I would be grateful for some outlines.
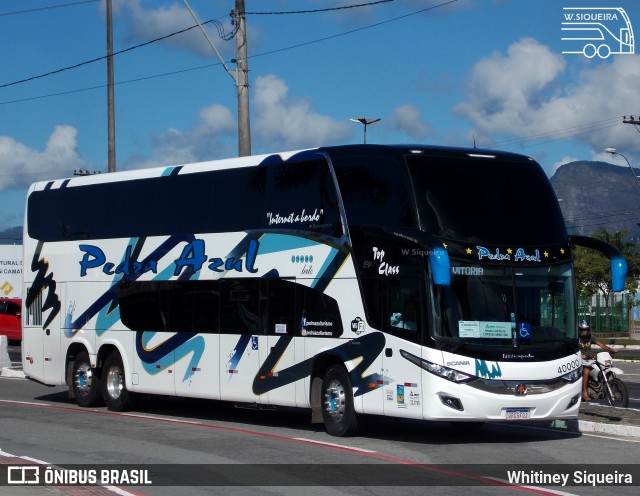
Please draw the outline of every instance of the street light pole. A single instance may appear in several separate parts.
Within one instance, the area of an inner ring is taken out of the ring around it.
[[[364,125],[364,144],[366,144],[366,134],[367,126],[370,124],[377,122],[381,120],[381,118],[366,119],[365,117],[359,117],[355,118],[351,118],[350,120],[354,122],[358,122]]]
[[[619,152],[614,148],[606,148],[605,151],[613,155],[619,155],[623,157],[627,163],[631,172],[635,179],[639,187],[640,187],[640,180],[636,174],[634,170],[626,156]]]

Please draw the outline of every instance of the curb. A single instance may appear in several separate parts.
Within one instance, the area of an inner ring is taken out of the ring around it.
[[[26,378],[26,376],[24,372],[15,368],[9,367],[2,367],[1,371],[0,372],[0,376],[4,377],[17,378]]]
[[[628,437],[640,438],[640,426],[624,425],[618,425],[594,422],[590,421],[578,420],[578,431],[582,433],[597,433]]]

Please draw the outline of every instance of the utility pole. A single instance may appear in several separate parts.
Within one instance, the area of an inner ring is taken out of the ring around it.
[[[251,155],[250,121],[249,110],[249,94],[248,73],[247,52],[246,29],[245,0],[235,0],[234,20],[236,24],[236,81],[238,104],[238,148],[239,156],[246,156]]]
[[[187,0],[182,0],[196,22],[210,46],[220,60],[224,69],[234,81],[238,95],[238,140],[239,156],[246,156],[251,154],[249,123],[248,78],[248,71],[246,57],[246,30],[245,19],[244,0],[236,0],[235,7],[231,12],[232,21],[236,26],[236,46],[237,50],[236,59],[232,59],[232,62],[237,64],[235,76],[230,72],[223,58],[207,34],[202,24],[193,10],[190,6]]]
[[[106,4],[107,24],[107,72],[108,84],[107,83],[108,94],[108,172],[116,172],[115,151],[115,121],[114,98],[114,79],[113,56],[112,10],[112,0],[107,0]]]
[[[640,125],[640,119],[634,118],[634,116],[628,116],[630,117],[624,116],[623,121],[623,123],[635,125]]]

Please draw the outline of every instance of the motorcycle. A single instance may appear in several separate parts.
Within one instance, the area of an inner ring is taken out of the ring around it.
[[[625,373],[620,369],[613,366],[613,361],[611,356],[607,351],[597,353],[595,362],[590,372],[587,389],[590,397],[594,399],[606,399],[611,406],[618,407],[627,408],[629,403],[629,394],[626,386],[622,380],[616,376]]]

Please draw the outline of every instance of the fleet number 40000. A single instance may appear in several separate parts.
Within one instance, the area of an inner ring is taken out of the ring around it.
[[[577,358],[567,363],[560,366],[559,366],[558,370],[558,374],[563,374],[571,371],[576,369],[580,367],[580,362]]]

